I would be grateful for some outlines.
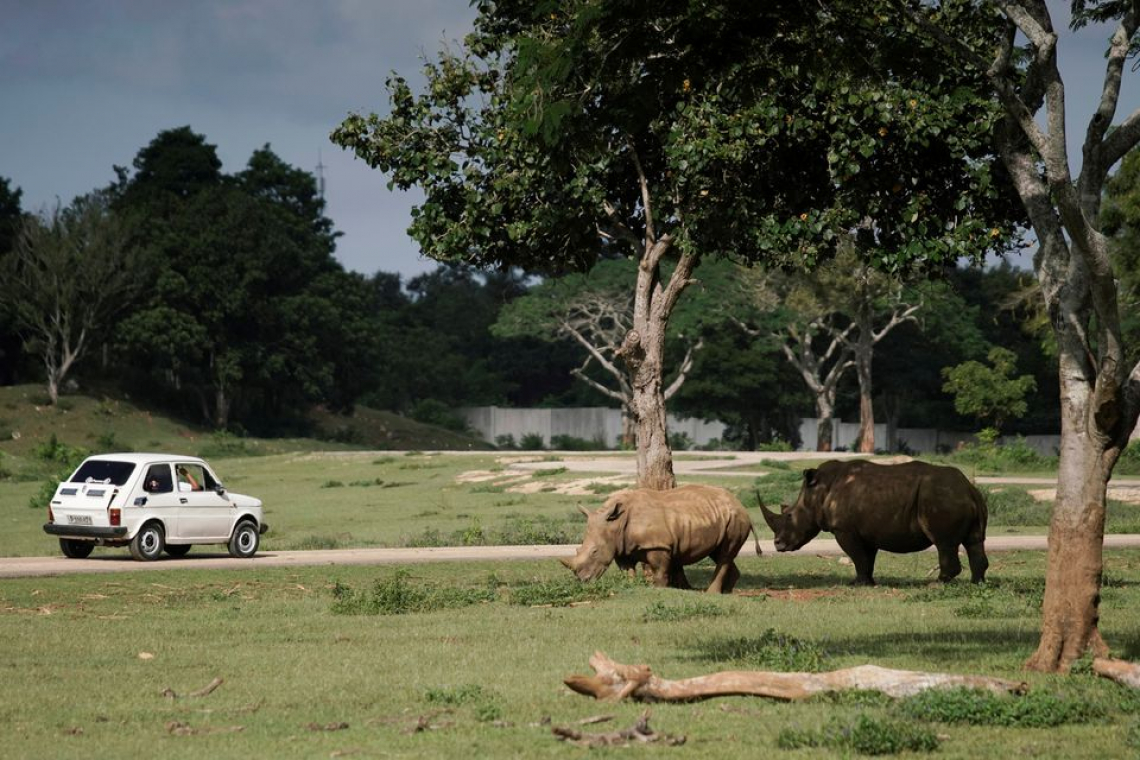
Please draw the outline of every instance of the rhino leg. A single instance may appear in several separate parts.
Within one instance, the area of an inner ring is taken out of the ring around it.
[[[878,549],[866,543],[854,533],[835,533],[835,538],[840,547],[850,558],[856,570],[856,577],[853,584],[857,586],[865,585],[870,586],[876,585],[873,578],[874,567]]]
[[[672,578],[671,558],[669,552],[663,551],[652,551],[647,553],[644,562],[647,569],[647,575],[656,587],[668,587]]]
[[[971,581],[974,583],[983,583],[985,579],[985,574],[989,564],[988,559],[985,553],[983,542],[965,544],[969,564],[971,571]]]
[[[719,593],[726,594],[731,593],[736,583],[739,579],[740,573],[734,561],[730,560],[724,563],[718,563],[713,579],[707,590],[708,593]]]
[[[950,544],[943,543],[937,545],[940,571],[939,576],[939,581],[944,582],[948,582],[954,579],[961,573],[962,567],[958,552],[958,543]]]
[[[690,590],[692,587],[684,571],[684,567],[680,563],[676,563],[670,566],[669,586],[674,588]]]

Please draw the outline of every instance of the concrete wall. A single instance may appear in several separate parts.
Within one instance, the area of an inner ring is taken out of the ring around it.
[[[899,428],[895,433],[900,446],[918,453],[935,453],[941,450],[953,450],[964,444],[976,442],[975,435],[968,433],[930,429],[917,429]],[[858,423],[837,422],[833,426],[833,450],[853,450],[859,429]],[[1042,455],[1055,456],[1060,444],[1060,435],[1024,435],[1025,444]],[[814,450],[818,422],[817,418],[803,418],[800,425],[801,450]],[[887,425],[878,423],[875,427],[876,448],[888,449]],[[1011,439],[1001,438],[998,443]]]
[[[457,411],[483,439],[493,444],[498,436],[512,435],[517,445],[525,435],[536,434],[541,436],[545,447],[549,447],[553,436],[564,435],[588,441],[601,441],[605,448],[617,448],[621,433],[621,415],[618,409],[595,407],[564,409],[492,407],[463,408]],[[973,434],[953,431],[901,428],[896,433],[898,441],[909,450],[925,454],[955,449],[964,444],[977,441]],[[698,448],[723,438],[725,426],[718,422],[705,422],[697,418],[682,418],[669,414],[668,418],[669,434],[685,433]],[[833,429],[833,450],[853,450],[858,432],[859,423],[837,422]],[[1058,435],[1032,435],[1024,437],[1026,443],[1042,455],[1055,456],[1061,439]],[[815,446],[817,422],[816,418],[802,418],[800,426],[801,450],[812,450]],[[878,449],[886,449],[888,445],[886,424],[876,424],[875,438]]]
[[[621,434],[621,412],[616,409],[596,407],[565,409],[474,407],[457,411],[483,439],[493,443],[500,436],[512,435],[517,445],[524,436],[534,434],[542,436],[544,446],[549,447],[553,436],[565,435],[588,441],[598,440],[607,448],[617,448]],[[708,423],[696,418],[684,418],[668,415],[669,434],[685,433],[698,447],[723,437],[725,425],[717,422]]]

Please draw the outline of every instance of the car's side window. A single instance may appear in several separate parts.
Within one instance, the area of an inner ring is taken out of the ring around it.
[[[176,465],[178,485],[179,492],[211,490],[216,482],[201,464],[181,463]]]
[[[171,467],[167,464],[159,464],[150,466],[147,472],[144,481],[144,490],[150,493],[170,493],[173,489],[173,481],[171,473]]]

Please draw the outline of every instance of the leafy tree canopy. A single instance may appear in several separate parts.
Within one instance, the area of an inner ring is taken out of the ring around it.
[[[428,86],[418,95],[399,74],[389,79],[390,114],[351,115],[333,132],[333,140],[391,176],[390,186],[423,188],[426,200],[414,210],[410,232],[430,257],[493,266],[518,265],[534,271],[586,270],[600,257],[637,246],[655,224],[657,234],[672,234],[683,252],[801,265],[829,250],[833,234],[870,218],[877,263],[891,269],[976,257],[1011,234],[1014,212],[1005,201],[1003,176],[992,168],[988,136],[997,114],[990,100],[976,96],[977,75],[955,74],[937,46],[915,43],[915,36],[867,3],[810,4],[791,2],[690,4],[686,2],[479,2],[475,29],[458,53],[445,52],[424,67]],[[954,19],[964,34],[979,36],[969,16]]]

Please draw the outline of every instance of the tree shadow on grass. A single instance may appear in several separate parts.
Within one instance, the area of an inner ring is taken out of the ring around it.
[[[789,663],[799,662],[797,653],[818,651],[823,669],[832,669],[829,661],[839,657],[864,659],[870,662],[900,658],[911,658],[952,663],[959,659],[982,659],[1003,653],[1018,665],[1031,654],[1038,641],[1037,630],[989,629],[962,629],[920,633],[904,631],[829,637],[821,640],[799,640],[789,636],[780,638]],[[691,661],[737,663],[743,658],[736,653],[748,653],[770,646],[771,632],[763,632],[754,637],[736,638],[714,637],[685,643],[686,658]]]
[[[734,590],[738,592],[765,589],[814,589],[833,588],[837,590],[852,590],[869,588],[853,586],[854,569],[839,567],[813,572],[809,571],[789,572],[768,572],[749,570],[743,570]],[[931,585],[933,579],[921,577],[904,577],[887,574],[876,578],[876,585],[873,589],[895,589],[902,590],[926,588]],[[704,589],[711,582],[713,574],[711,567],[686,567],[686,574],[695,589]]]

